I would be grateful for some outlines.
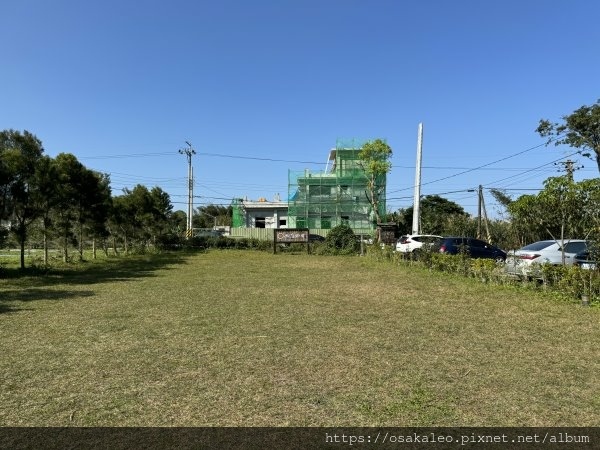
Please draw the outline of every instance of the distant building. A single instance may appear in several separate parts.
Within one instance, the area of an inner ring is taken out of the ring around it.
[[[368,198],[368,179],[358,155],[364,143],[353,140],[347,142],[338,140],[336,147],[330,151],[326,170],[321,172],[312,172],[307,169],[300,172],[289,171],[288,201],[282,201],[278,194],[271,202],[262,197],[257,200],[235,199],[232,204],[233,209],[232,228],[294,228],[327,229],[343,224],[350,226],[357,233],[371,234],[376,228],[376,221],[371,204]],[[377,178],[377,188],[380,197],[379,208],[380,216],[385,216],[386,210],[385,196],[386,175]]]
[[[303,172],[289,173],[288,202],[288,224],[290,228],[328,229],[341,224],[349,225],[355,232],[370,232],[376,229],[376,221],[371,204],[368,199],[367,176],[362,166],[358,155],[363,144],[353,140],[349,142],[338,141],[335,148],[330,151],[326,171],[314,173],[307,169]],[[381,176],[377,181],[377,187],[380,193],[379,214],[384,217],[386,211],[385,196],[386,176]]]
[[[263,197],[257,200],[239,199],[235,199],[232,204],[233,209],[232,228],[287,228],[288,224],[288,202],[282,201],[279,195],[276,195],[272,202]]]

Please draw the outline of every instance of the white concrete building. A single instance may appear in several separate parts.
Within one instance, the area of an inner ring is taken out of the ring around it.
[[[233,203],[233,227],[242,228],[286,228],[288,225],[288,201],[281,201],[280,196],[276,195],[272,202],[263,197],[256,200],[241,199]]]

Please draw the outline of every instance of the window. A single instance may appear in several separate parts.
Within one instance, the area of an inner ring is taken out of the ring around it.
[[[266,221],[265,217],[256,217],[255,220],[255,228],[265,228],[266,222]]]
[[[285,219],[280,219],[279,222],[279,227],[285,227],[287,224],[287,220]]]
[[[472,247],[483,248],[487,247],[487,244],[481,240],[473,239],[470,243]]]
[[[582,252],[587,250],[587,246],[585,242],[570,242],[565,245],[564,249],[565,253],[577,253]]]

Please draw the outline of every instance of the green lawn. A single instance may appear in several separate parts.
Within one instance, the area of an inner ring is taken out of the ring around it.
[[[44,277],[0,278],[0,425],[5,426],[542,426],[600,426],[600,309],[544,298],[541,294],[511,287],[500,287],[411,267],[397,267],[358,257],[325,257],[245,251],[211,251],[205,254],[119,258]]]

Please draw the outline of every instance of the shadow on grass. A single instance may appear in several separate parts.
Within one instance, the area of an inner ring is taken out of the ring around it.
[[[3,286],[0,286],[0,309],[5,301],[25,301],[49,299],[65,299],[72,296],[93,295],[94,291],[78,291],[43,289],[48,287],[60,285],[91,285],[99,283],[124,281],[139,278],[156,276],[156,270],[173,269],[168,267],[185,264],[191,253],[172,253],[111,257],[102,260],[83,262],[60,268],[51,268],[47,269],[33,268],[22,271],[18,269],[2,269],[0,280],[4,281]]]
[[[36,288],[28,288],[26,289],[19,289],[4,291],[1,292],[0,305],[0,314],[22,311],[30,308],[21,308],[10,302],[25,302],[45,300],[66,300],[71,298],[88,297],[93,296],[94,292],[88,290],[84,291],[52,290]]]

